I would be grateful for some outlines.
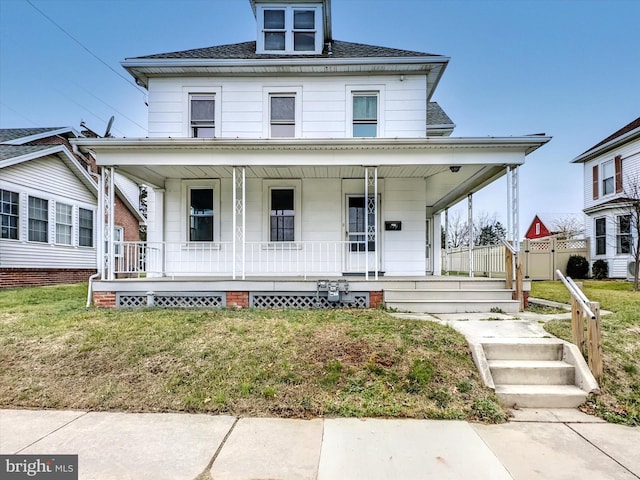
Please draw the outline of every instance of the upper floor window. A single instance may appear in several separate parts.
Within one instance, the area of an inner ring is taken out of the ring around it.
[[[259,32],[257,46],[257,53],[318,54],[322,53],[323,43],[322,20],[321,7],[317,6],[267,6],[259,7],[257,16]]]
[[[374,137],[378,136],[378,95],[375,93],[353,93],[353,137]]]
[[[616,248],[617,254],[627,254],[631,253],[631,215],[622,215],[617,217],[617,246]]]
[[[189,241],[194,242],[202,241],[207,242],[212,242],[214,238],[214,192],[212,188],[191,188],[189,191]]]
[[[596,251],[596,255],[606,255],[606,218],[597,218],[595,221],[595,229]]]
[[[272,94],[270,97],[270,137],[295,137],[295,96],[290,94]]]
[[[92,210],[81,208],[79,208],[79,246],[92,247],[93,245],[93,241],[94,223],[93,219],[94,215]]]
[[[56,202],[56,243],[67,245],[72,245],[72,230],[73,226],[72,209],[71,205]]]
[[[36,197],[29,196],[28,219],[28,240],[36,242],[48,242],[48,202],[47,200]]]
[[[11,239],[18,240],[18,235],[19,202],[19,194],[11,191],[0,189],[0,238],[5,239]]]
[[[614,193],[614,177],[615,173],[614,168],[614,163],[612,160],[606,162],[602,164],[602,189],[603,195],[606,195]]]
[[[215,138],[215,96],[212,94],[192,94],[190,97],[190,124],[191,136],[194,138]]]

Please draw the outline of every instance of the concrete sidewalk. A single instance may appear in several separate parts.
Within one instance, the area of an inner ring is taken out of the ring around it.
[[[368,479],[518,479],[640,479],[640,429],[609,424],[575,410],[518,410],[512,422],[501,425],[485,425],[456,421],[359,419],[329,419],[297,420],[182,414],[144,414],[68,411],[0,410],[0,454],[79,454],[79,479],[186,479],[238,480],[243,479]]]

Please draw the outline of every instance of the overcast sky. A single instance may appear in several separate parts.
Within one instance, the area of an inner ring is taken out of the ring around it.
[[[582,168],[570,160],[640,115],[640,0],[332,0],[333,35],[336,39],[445,55],[451,58],[434,98],[457,124],[453,136],[502,136],[547,133],[554,140],[528,157],[526,165],[520,169],[520,233],[521,237],[536,213],[580,212],[582,208]],[[102,134],[110,117],[115,115],[114,136],[146,137],[145,93],[133,83],[119,62],[129,57],[255,40],[255,22],[248,0],[0,0],[0,128],[70,126],[79,129],[80,122]],[[506,181],[502,179],[474,197],[474,212],[495,215],[506,225]],[[466,216],[466,205],[459,208]]]

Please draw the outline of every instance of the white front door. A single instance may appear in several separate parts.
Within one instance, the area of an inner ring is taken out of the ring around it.
[[[379,253],[375,250],[380,248],[379,242],[376,242],[376,232],[380,230],[374,227],[376,219],[374,196],[367,197],[363,195],[347,195],[346,200],[346,248],[344,273],[359,273],[372,272],[376,270],[376,264],[379,265]]]

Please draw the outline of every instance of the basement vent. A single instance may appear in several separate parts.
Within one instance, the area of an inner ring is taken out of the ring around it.
[[[133,294],[124,293],[117,296],[116,305],[119,308],[161,307],[162,308],[221,308],[225,306],[225,295],[222,293],[211,293],[196,292],[192,293],[181,293],[179,294],[167,293],[151,295],[139,293]]]
[[[326,296],[318,296],[314,293],[289,293],[285,294],[269,293],[256,293],[251,295],[250,302],[250,306],[254,308],[277,309],[308,309],[355,308],[367,308],[369,304],[369,294],[364,292],[360,292],[343,296],[339,302],[330,302]]]

